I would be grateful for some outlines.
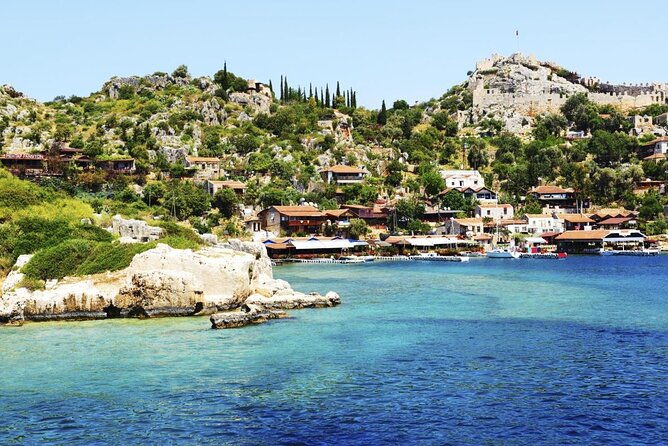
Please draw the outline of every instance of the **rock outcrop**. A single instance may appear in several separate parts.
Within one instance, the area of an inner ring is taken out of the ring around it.
[[[22,286],[24,276],[20,269],[30,260],[31,256],[21,256],[3,284],[3,294],[0,300],[0,322],[20,323],[25,320],[73,320],[127,317],[186,316],[234,310],[243,307],[258,310],[244,311],[259,314],[243,316],[256,320],[274,318],[274,311],[283,308],[325,307],[341,302],[337,297],[306,294],[293,291],[287,282],[273,278],[271,263],[262,244],[234,240],[225,245],[216,245],[197,251],[175,249],[163,244],[135,256],[129,267],[124,270],[91,276],[65,278],[59,281],[48,281],[43,290],[30,290]]]

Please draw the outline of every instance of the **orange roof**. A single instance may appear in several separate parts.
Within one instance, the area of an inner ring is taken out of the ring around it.
[[[222,181],[214,180],[209,180],[209,182],[215,185],[226,187],[233,189],[245,189],[246,185],[243,183],[239,181],[233,180],[226,180]]]
[[[573,193],[574,189],[570,188],[566,188],[566,189],[556,186],[544,185],[546,186],[538,186],[531,189],[531,192],[542,194],[567,193]]]
[[[550,214],[523,214],[528,218],[551,218],[549,219],[555,218]]]
[[[352,216],[352,214],[349,209],[333,209],[331,210],[327,210],[323,211],[323,213],[329,216],[333,216],[337,218],[341,217],[347,213]]]
[[[642,145],[645,146],[651,146],[661,142],[668,142],[668,136],[663,136],[665,137],[660,137],[653,140]]]
[[[571,240],[584,241],[593,240],[595,241],[602,240],[611,232],[608,230],[576,230],[572,231],[566,231],[554,238],[561,241],[566,240]]]
[[[221,159],[214,157],[205,157],[187,156],[186,159],[190,162],[214,163],[219,163]]]
[[[302,217],[322,217],[325,215],[316,208],[311,206],[271,206],[275,209],[281,214],[289,216]]]
[[[473,236],[473,240],[480,240],[478,241],[485,240],[492,240],[493,236],[490,234],[481,234]]]
[[[605,208],[597,211],[594,215],[601,217],[624,217],[637,215],[635,211],[628,210],[624,208]]]
[[[339,165],[335,165],[327,169],[323,169],[322,172],[326,172],[329,171],[333,173],[349,174],[354,173],[368,173],[366,170],[358,168],[353,166]]]
[[[650,160],[665,159],[666,157],[666,155],[662,153],[657,153],[643,158],[643,160]]]
[[[484,223],[483,222],[482,218],[463,218],[461,219],[454,219],[454,221],[464,226],[478,225],[482,225]]]
[[[565,221],[571,223],[592,223],[595,221],[593,220],[587,216],[582,214],[563,214],[559,216],[559,217]]]
[[[483,208],[510,208],[513,206],[509,204],[479,204],[478,207]]]

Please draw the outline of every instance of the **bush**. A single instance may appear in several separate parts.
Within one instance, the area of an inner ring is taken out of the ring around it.
[[[28,263],[22,269],[28,280],[39,280],[60,279],[66,276],[74,276],[96,274],[108,271],[116,271],[128,267],[135,255],[154,247],[156,243],[142,244],[132,244],[124,245],[81,239],[72,239],[38,251]]]
[[[97,243],[87,240],[77,239],[79,240],[68,240],[59,244],[38,251],[32,258],[23,268],[22,272],[30,279],[40,279],[44,280],[53,279],[59,279],[75,273],[77,269],[88,257]]]
[[[116,271],[128,267],[135,255],[155,247],[155,243],[143,244],[125,244],[125,245],[106,243],[99,243],[94,246],[87,258],[75,271],[75,275],[85,275],[102,273],[108,271]]]

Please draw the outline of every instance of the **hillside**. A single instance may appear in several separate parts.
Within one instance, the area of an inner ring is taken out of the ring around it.
[[[173,72],[111,79],[88,97],[59,97],[48,103],[35,102],[8,86],[0,87],[0,145],[5,166],[22,165],[14,173],[28,177],[34,173],[30,165],[60,161],[36,178],[89,202],[94,208],[136,217],[167,215],[196,224],[202,231],[222,226],[227,233],[241,230],[234,216],[241,205],[256,211],[273,204],[295,204],[304,200],[327,210],[342,204],[369,204],[380,198],[387,203],[414,197],[421,201],[471,211],[474,203],[444,202],[440,193],[446,188],[438,170],[463,167],[482,171],[486,185],[499,191],[502,200],[523,208],[527,190],[542,183],[573,187],[597,205],[622,205],[637,209],[648,189],[661,192],[660,183],[666,180],[666,159],[644,160],[653,148],[644,144],[667,132],[666,123],[639,126],[628,119],[638,113],[654,117],[668,111],[664,86],[615,86],[580,76],[555,64],[520,55],[498,56],[479,62],[466,81],[439,97],[413,106],[400,99],[375,111],[356,106],[356,92],[335,87],[291,87],[283,77],[278,88],[233,74],[226,66],[211,77],[192,78],[184,65]],[[225,178],[244,182],[244,196],[212,197],[191,181],[201,175],[187,158],[216,159],[220,169],[209,179]],[[363,167],[368,174],[362,182],[337,187],[322,180],[319,171],[337,164]]]

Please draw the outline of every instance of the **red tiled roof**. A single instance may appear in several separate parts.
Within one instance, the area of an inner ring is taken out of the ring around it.
[[[617,225],[622,224],[628,222],[632,220],[632,218],[628,217],[611,217],[598,222],[600,223],[597,224],[606,226],[609,225]]]
[[[575,230],[571,231],[566,231],[558,236],[555,239],[561,241],[568,240],[586,241],[591,240],[596,241],[601,240],[607,236],[611,232],[608,230]]]
[[[316,208],[311,206],[271,206],[282,215],[300,217],[324,217],[324,214]]]
[[[335,165],[321,171],[323,172],[327,172],[329,171],[333,173],[349,174],[360,173],[368,173],[366,170],[358,168],[358,167],[342,165]]]
[[[541,194],[545,194],[566,193],[573,193],[574,189],[570,188],[566,188],[566,189],[556,186],[544,185],[546,186],[538,186],[531,189],[531,192]]]

